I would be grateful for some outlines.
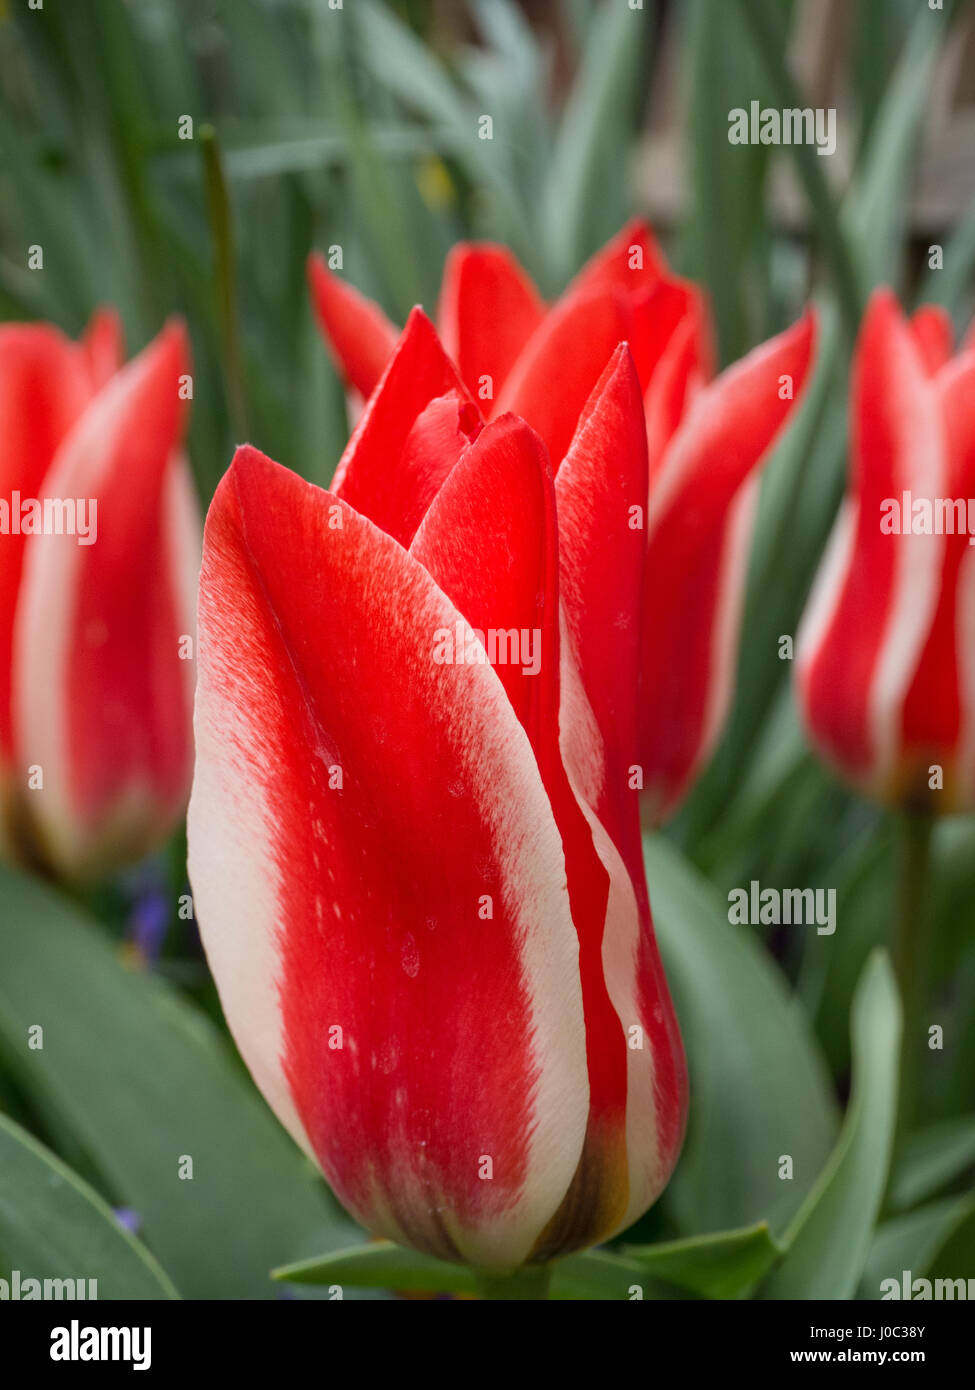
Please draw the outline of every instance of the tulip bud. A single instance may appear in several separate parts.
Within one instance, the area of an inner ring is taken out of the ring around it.
[[[207,517],[200,599],[201,658],[195,717],[197,756],[188,825],[190,871],[201,934],[234,1038],[264,1095],[355,1217],[371,1231],[440,1256],[498,1270],[541,1261],[605,1239],[634,1220],[662,1191],[679,1153],[686,1103],[684,1059],[652,932],[641,858],[637,799],[625,776],[636,750],[636,685],[645,534],[627,528],[628,509],[646,494],[646,445],[638,380],[625,347],[611,357],[555,480],[542,441],[511,414],[485,425],[427,321],[415,310],[326,493],[245,447],[219,486]]]
[[[938,813],[975,809],[975,505],[975,352],[971,343],[953,358],[950,322],[942,311],[926,307],[908,322],[890,291],[878,290],[871,299],[857,344],[851,390],[851,464],[849,485],[799,633],[796,664],[797,696],[810,738],[820,755],[859,791],[881,801]]]
[[[10,557],[0,595],[0,645],[7,669],[0,671],[0,730],[5,801],[4,830],[9,852],[40,869],[69,878],[90,877],[140,855],[163,839],[183,811],[190,777],[195,578],[198,571],[198,514],[186,460],[180,451],[184,425],[183,380],[188,368],[185,331],[173,323],[129,365],[118,371],[118,327],[103,315],[80,346],[44,326],[0,329],[0,357],[11,363],[0,398],[4,434],[16,445],[2,462],[11,514],[0,543]]]

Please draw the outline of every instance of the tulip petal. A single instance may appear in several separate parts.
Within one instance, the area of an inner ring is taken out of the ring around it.
[[[560,715],[558,552],[555,499],[547,454],[534,432],[514,416],[505,416],[486,428],[465,459],[456,466],[427,514],[412,550],[476,630],[484,632],[535,633],[538,666],[499,661],[496,668],[518,717],[529,736],[564,847],[572,917],[578,934],[591,1101],[589,1129],[582,1161],[566,1203],[544,1235],[541,1248],[546,1254],[596,1242],[618,1226],[628,1199],[624,1135],[626,1059],[623,1031],[607,992],[601,957],[609,890],[608,874],[595,848],[593,835],[564,770],[559,739]],[[637,400],[637,427],[642,448],[642,418]]]
[[[189,818],[190,867],[198,918],[231,1029],[251,1070],[281,1119],[314,1154],[344,1203],[371,1229],[443,1256],[508,1267],[524,1259],[567,1188],[579,1158],[589,1105],[577,944],[569,912],[561,844],[531,750],[495,672],[487,663],[437,664],[432,658],[437,632],[464,620],[415,558],[348,506],[249,450],[241,450],[216,495],[208,518],[200,604],[201,657],[196,716],[198,758]]]
[[[650,493],[648,558],[645,597],[647,631],[641,687],[642,761],[647,771],[647,813],[659,819],[671,811],[713,744],[724,718],[731,693],[747,551],[750,497],[742,488],[773,445],[803,387],[810,364],[815,322],[808,314],[792,328],[759,347],[698,393],[660,464]],[[782,379],[791,379],[791,396],[782,400]]]
[[[344,379],[365,397],[370,395],[378,383],[396,346],[398,331],[378,306],[330,270],[320,254],[314,253],[308,257],[307,272],[317,318],[324,338]]]
[[[647,224],[638,220],[631,222],[585,266],[532,335],[511,370],[498,402],[498,412],[509,410],[522,416],[542,435],[556,468],[570,444],[579,415],[619,342],[628,341],[643,388],[647,388],[677,324],[688,314],[701,315],[700,293],[688,283],[670,276]],[[703,354],[706,340],[702,337],[697,347]]]
[[[0,534],[0,765],[9,764],[12,753],[10,692],[13,630],[27,537],[18,533],[21,499],[36,499],[59,444],[92,398],[92,382],[82,349],[57,330],[45,325],[0,325],[0,451],[0,495],[10,512]]]
[[[969,810],[975,803],[975,547],[968,528],[975,488],[975,354],[963,353],[940,373],[936,385],[945,433],[945,471],[942,501],[952,509],[946,521],[954,530],[943,537],[938,603],[909,688],[905,694],[900,723],[905,795],[916,797],[929,783],[929,767],[936,762],[944,766],[944,787],[935,793],[939,810]],[[957,757],[946,758],[947,751],[957,750]]]
[[[687,310],[676,324],[656,360],[644,392],[644,406],[647,429],[649,479],[651,490],[657,479],[669,444],[695,397],[711,378],[713,370],[713,353],[709,315],[703,296],[697,295],[688,300]],[[641,374],[641,383],[648,379]]]
[[[609,873],[610,894],[598,965],[626,1040],[626,1145],[629,1198],[613,1229],[620,1229],[654,1201],[672,1171],[683,1135],[686,1079],[683,1051],[653,933],[643,868],[637,786],[632,779],[638,744],[637,682],[642,652],[641,612],[646,546],[647,451],[640,385],[631,355],[624,345],[616,350],[584,410],[574,440],[556,478],[566,641],[562,675],[568,689],[564,699],[562,746],[570,778],[585,808],[597,850]]]
[[[184,413],[179,380],[188,369],[186,332],[174,323],[103,389],[63,442],[45,479],[42,500],[58,510],[85,502],[90,531],[86,540],[79,534],[34,534],[28,544],[14,638],[13,726],[15,747],[24,782],[29,765],[43,769],[43,788],[25,792],[27,811],[46,859],[66,876],[90,872],[141,853],[164,835],[184,806],[191,772],[190,719],[193,677],[191,660],[181,659],[180,642],[194,633],[192,589],[198,562],[198,521],[180,447]]]
[[[942,537],[887,533],[881,527],[888,501],[900,505],[905,490],[927,498],[944,495],[944,447],[936,394],[915,339],[892,293],[881,289],[870,300],[856,353],[852,392],[852,467],[849,493],[815,584],[799,636],[796,671],[800,699],[813,741],[827,759],[875,794],[882,794],[894,776],[901,707],[935,610],[944,546]]]
[[[93,316],[85,332],[82,342],[94,390],[100,390],[122,366],[124,359],[124,340],[121,320],[116,310],[98,310]]]
[[[509,414],[486,426],[441,487],[411,545],[411,554],[422,564],[475,631],[496,634],[491,650],[496,672],[537,755],[550,729],[558,729],[558,630],[557,529],[554,492],[548,459],[540,440],[524,422]]]
[[[416,308],[412,313],[377,390],[370,399],[337,468],[331,491],[406,546],[451,468],[480,428],[480,417],[426,316]]]
[[[580,414],[616,347],[631,336],[634,321],[632,305],[620,291],[598,289],[566,295],[551,310],[512,368],[497,403],[497,413],[511,412],[524,418],[541,436],[556,469],[569,447]]]
[[[583,410],[571,447],[556,476],[564,610],[570,653],[601,736],[599,750],[582,751],[580,737],[569,729],[568,738],[585,797],[623,850],[635,829],[638,843],[630,845],[634,871],[642,876],[637,797],[629,788],[630,770],[635,757],[638,719],[637,688],[642,632],[641,612],[646,548],[647,451],[641,394],[631,355],[624,343],[614,351]]]
[[[927,370],[931,374],[935,374],[951,359],[953,343],[953,329],[950,315],[942,306],[926,305],[917,310],[911,320],[910,326],[917,347]]]
[[[632,219],[602,248],[586,264],[567,288],[566,297],[574,295],[588,295],[595,292],[604,294],[620,291],[630,298],[652,289],[668,274],[665,260],[648,224],[643,219]]]
[[[632,300],[634,319],[629,345],[644,394],[651,391],[656,375],[669,353],[676,336],[686,327],[686,349],[690,358],[686,370],[688,376],[693,369],[703,382],[709,380],[713,371],[713,355],[709,314],[706,298],[698,287],[687,281],[668,276]]]
[[[506,247],[484,244],[462,244],[451,249],[445,265],[438,310],[438,324],[445,349],[457,365],[471,395],[478,399],[496,399],[517,357],[546,314],[544,303],[526,274]],[[482,395],[483,377],[490,378],[491,397]]]

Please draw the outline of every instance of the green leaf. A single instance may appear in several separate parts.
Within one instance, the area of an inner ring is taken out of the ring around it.
[[[784,1236],[787,1253],[761,1289],[761,1297],[777,1299],[851,1299],[864,1269],[886,1184],[896,1115],[901,1014],[896,986],[886,954],[877,950],[867,962],[852,1009],[853,1089],[840,1137],[814,1188]]]
[[[272,1278],[279,1281],[300,1284],[333,1286],[352,1285],[360,1287],[394,1289],[402,1291],[475,1293],[476,1289],[473,1270],[466,1265],[443,1261],[384,1240],[364,1243],[272,1270]]]
[[[975,1164],[975,1116],[961,1116],[931,1125],[908,1136],[894,1166],[889,1197],[891,1205],[897,1208],[912,1207],[956,1179]]]
[[[669,1300],[684,1296],[675,1285],[661,1280],[636,1261],[606,1249],[595,1249],[570,1256],[555,1264],[550,1292],[552,1300],[625,1301],[633,1299],[632,1289],[639,1288],[642,1300]]]
[[[729,146],[727,113],[754,98],[764,103],[772,95],[733,5],[714,5],[708,0],[694,0],[683,8],[687,73],[688,172],[694,213],[685,232],[689,256],[684,269],[706,283],[714,314],[721,363],[729,363],[750,347],[761,328],[771,262],[764,234],[765,183],[772,149],[763,145]]]
[[[555,277],[562,283],[574,273],[583,259],[617,230],[625,210],[626,162],[618,154],[627,137],[641,56],[646,50],[651,30],[647,15],[624,4],[610,4],[596,12],[588,33],[581,66],[564,111],[542,194],[546,240]],[[596,188],[610,177],[616,181],[614,189]]]
[[[628,1300],[635,1285],[644,1298],[673,1298],[677,1288],[708,1298],[734,1298],[748,1291],[767,1270],[779,1253],[764,1223],[751,1228],[665,1244],[625,1248],[620,1252],[598,1249],[569,1256],[554,1265],[551,1293],[552,1299]],[[475,1272],[466,1265],[443,1261],[383,1240],[363,1244],[274,1270],[274,1279],[300,1284],[381,1288],[415,1292],[476,1293]]]
[[[285,1258],[348,1242],[355,1228],[335,1211],[312,1168],[270,1114],[208,1019],[159,978],[126,967],[81,911],[38,882],[0,869],[0,1049],[29,1094],[66,1124],[103,1178],[113,1200],[138,1212],[143,1236],[185,1297],[273,1297],[267,1270]],[[43,1026],[43,1049],[28,1048],[28,1028]],[[179,1179],[179,1164],[183,1155],[193,1158],[193,1179]]]
[[[666,839],[658,836],[645,839],[646,870],[656,930],[688,1057],[691,1096],[688,1135],[667,1199],[682,1229],[690,1233],[730,1229],[766,1219],[775,1233],[784,1227],[812,1185],[830,1150],[836,1130],[834,1107],[823,1062],[806,1020],[776,969],[747,927],[734,927],[728,921],[727,904]],[[795,1175],[791,1183],[778,1179],[779,1157],[792,1155]]]
[[[865,288],[896,278],[903,239],[911,169],[921,123],[928,108],[932,73],[940,42],[948,30],[943,17],[924,6],[919,13],[872,126],[873,133],[863,164],[849,191],[842,210],[842,225],[854,244],[860,285]]]
[[[475,184],[483,186],[496,221],[492,234],[508,242],[531,270],[536,268],[538,257],[537,238],[523,201],[511,179],[510,133],[496,127],[493,140],[478,139],[478,111],[433,54],[394,13],[370,0],[359,0],[350,10],[357,32],[359,57],[383,89],[391,93],[412,112],[419,113],[439,127],[448,127],[457,139],[456,152]]]
[[[711,1299],[732,1299],[746,1296],[768,1272],[782,1251],[771,1237],[766,1221],[741,1229],[665,1243],[642,1246],[623,1246],[621,1254],[645,1269],[654,1276]]]
[[[858,329],[863,300],[849,241],[841,222],[836,204],[823,170],[823,160],[812,145],[799,143],[790,147],[790,153],[808,198],[812,220],[817,228],[823,252],[829,263],[848,334],[853,337]],[[753,43],[756,54],[762,64],[775,106],[784,109],[802,108],[805,104],[790,74],[785,58],[786,42],[785,29],[781,21],[782,7],[769,0],[736,0],[737,12]]]
[[[387,1241],[375,1241],[274,1270],[273,1277],[284,1282],[332,1287],[345,1285],[410,1292],[435,1292],[476,1294],[477,1288],[474,1272],[469,1266],[440,1260]],[[607,1251],[592,1251],[570,1257],[555,1266],[551,1291],[552,1299],[627,1299],[632,1285],[640,1284],[644,1297],[656,1296],[654,1282],[636,1262],[623,1259]]]
[[[929,268],[922,283],[918,297],[920,303],[933,302],[941,304],[955,313],[963,302],[968,309],[972,274],[975,269],[975,198],[973,198],[944,248],[943,265],[941,269]]]
[[[98,1299],[171,1299],[178,1296],[169,1279],[152,1255],[118,1223],[109,1205],[70,1169],[18,1125],[0,1113],[0,1276],[9,1281],[14,1270],[23,1278],[96,1281]]]
[[[937,1277],[967,1277],[972,1270],[975,1245],[975,1195],[969,1193],[961,1197],[943,1200],[884,1223],[876,1233],[860,1283],[858,1296],[867,1299],[881,1297],[883,1281],[892,1278],[902,1285],[903,1271],[908,1271],[914,1278]]]

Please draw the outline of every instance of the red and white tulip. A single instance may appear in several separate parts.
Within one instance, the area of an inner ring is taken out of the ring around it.
[[[199,516],[182,444],[189,366],[185,331],[172,323],[136,359],[123,367],[120,328],[113,314],[99,314],[79,344],[48,324],[0,326],[0,489],[5,519],[0,541],[0,784],[3,794],[2,837],[8,853],[48,872],[71,878],[94,875],[141,855],[168,834],[185,807],[192,765],[191,722],[196,579],[199,566]],[[79,535],[82,512],[87,534]]]
[[[487,424],[421,312],[414,311],[341,461],[331,492],[312,486],[249,447],[239,450],[212,503],[206,525],[200,600],[200,662],[195,721],[197,761],[189,814],[189,862],[197,919],[231,1030],[262,1092],[299,1143],[315,1158],[346,1207],[371,1231],[444,1257],[498,1270],[543,1260],[608,1238],[640,1215],[666,1185],[681,1143],[686,1103],[684,1056],[653,937],[640,849],[638,802],[629,774],[637,751],[637,683],[646,532],[629,523],[647,493],[646,435],[639,382],[627,348],[612,350],[553,475],[544,442],[520,419],[506,412]],[[533,633],[538,662],[513,661],[491,635]]]
[[[809,735],[817,751],[847,780],[870,797],[935,813],[975,809],[975,526],[975,421],[975,335],[953,355],[951,322],[942,310],[927,306],[907,320],[890,290],[876,291],[861,330],[854,363],[851,403],[851,464],[848,490],[800,630],[797,648],[797,694]]]
[[[638,373],[648,443],[649,469],[646,506],[649,541],[645,578],[639,757],[645,785],[644,815],[659,821],[674,811],[712,749],[726,717],[734,679],[756,470],[775,442],[804,386],[813,350],[814,324],[810,314],[714,379],[709,314],[704,295],[695,285],[672,274],[645,223],[630,223],[587,265],[556,303],[548,308],[508,250],[495,245],[463,244],[454,248],[446,264],[438,312],[439,331],[465,385],[490,419],[511,410],[538,431],[556,465],[564,457],[591,391],[619,342],[627,341]],[[371,393],[394,348],[398,332],[380,310],[312,256],[308,269],[318,319],[346,380],[361,396]]]

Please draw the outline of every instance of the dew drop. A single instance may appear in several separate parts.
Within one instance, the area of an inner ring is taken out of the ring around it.
[[[412,934],[407,934],[403,942],[401,960],[403,969],[409,978],[416,978],[420,968],[420,962],[419,953],[415,939]]]

